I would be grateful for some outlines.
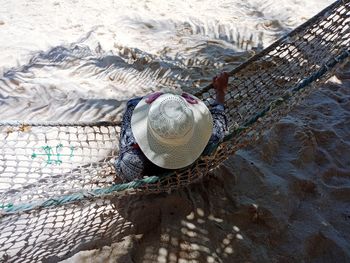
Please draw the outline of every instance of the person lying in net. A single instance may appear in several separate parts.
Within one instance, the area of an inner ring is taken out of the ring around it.
[[[183,93],[179,95],[157,92],[144,97],[139,97],[131,99],[127,102],[127,107],[122,120],[119,145],[119,156],[115,163],[117,175],[123,182],[128,182],[136,179],[140,179],[144,176],[157,175],[168,172],[170,170],[182,168],[189,166],[203,153],[212,146],[222,141],[227,129],[227,122],[224,105],[224,99],[228,84],[229,73],[223,72],[213,78],[213,86],[216,91],[216,100],[210,104],[210,111],[203,102],[197,98],[187,93]]]

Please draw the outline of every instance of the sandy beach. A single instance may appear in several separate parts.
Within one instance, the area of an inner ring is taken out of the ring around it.
[[[121,242],[90,251],[82,252],[63,262],[350,262],[350,209],[349,205],[350,145],[350,63],[346,68],[338,73],[338,78],[334,77],[312,94],[272,128],[255,144],[238,152],[215,170],[212,178],[181,191],[172,194],[155,197],[142,197],[131,206],[126,218],[135,226],[135,234],[125,237]]]
[[[279,37],[304,22],[332,2],[331,0],[313,1],[304,4],[299,1],[284,1],[282,5],[272,1],[262,2],[253,0],[243,4],[239,1],[175,1],[164,3],[160,1],[117,1],[109,0],[102,3],[81,0],[67,1],[20,0],[18,1],[4,1],[0,8],[0,46],[2,50],[0,57],[0,72],[3,76],[0,91],[1,118],[25,120],[114,120],[119,119],[125,107],[126,100],[134,96],[147,94],[152,91],[177,88],[193,92],[208,84],[214,75],[223,70],[230,70],[249,58],[255,51],[267,46]]]
[[[119,120],[129,98],[158,90],[179,89],[194,93],[207,85],[217,72],[232,69],[314,15],[333,1],[327,0],[314,0],[305,2],[297,0],[199,1],[109,1],[4,0],[0,8],[0,116],[1,120],[42,121],[50,120],[69,121]],[[104,209],[113,216],[117,214],[131,229],[122,234],[120,241],[108,240],[71,251],[69,255],[52,255],[52,262],[183,262],[350,262],[350,61],[346,65],[264,134],[257,143],[240,150],[212,172],[209,179],[173,193],[154,196],[143,196],[117,203]],[[81,211],[75,215],[75,224],[60,222],[73,232],[79,227],[76,222],[90,223],[83,217],[103,221],[103,217],[97,219],[88,213],[93,210],[86,204],[88,217]],[[101,232],[93,230],[89,236],[99,238]],[[81,241],[78,235],[70,242],[76,242],[76,249]],[[119,227],[111,225],[111,232]],[[125,208],[118,212],[118,205]],[[64,251],[65,244],[59,244]],[[116,221],[106,220],[106,224]]]

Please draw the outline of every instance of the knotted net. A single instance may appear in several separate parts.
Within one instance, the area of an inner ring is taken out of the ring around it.
[[[211,155],[201,158],[190,168],[162,176],[152,176],[126,184],[116,184],[113,164],[118,154],[119,123],[108,122],[90,123],[56,123],[52,122],[38,123],[0,122],[0,211],[1,215],[0,222],[2,230],[0,234],[0,261],[13,262],[31,262],[40,261],[55,262],[83,249],[87,249],[117,241],[128,233],[133,231],[130,223],[125,220],[128,203],[131,196],[166,192],[186,186],[209,175],[209,172],[237,150],[259,138],[260,134],[271,126],[314,88],[313,83],[325,79],[349,56],[350,28],[350,0],[336,2],[302,25],[249,60],[230,72],[231,79],[226,97],[226,108],[230,130],[224,142],[214,149]],[[214,99],[215,92],[211,86],[205,88],[195,95],[202,99]]]

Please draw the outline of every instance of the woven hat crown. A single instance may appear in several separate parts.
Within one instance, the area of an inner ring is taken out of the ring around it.
[[[194,123],[194,118],[192,110],[188,107],[187,103],[184,99],[179,96],[175,95],[171,95],[163,99],[155,100],[152,104],[148,116],[148,124],[150,131],[156,138],[164,143],[171,144],[182,144],[187,142],[189,137],[192,136],[193,129]]]
[[[186,94],[176,95],[171,93],[167,93],[156,97],[147,97],[142,99],[134,109],[131,121],[131,127],[135,138],[141,150],[148,159],[157,166],[168,169],[177,169],[185,167],[191,164],[198,158],[205,148],[209,140],[212,133],[213,123],[211,113],[204,103],[190,94]]]

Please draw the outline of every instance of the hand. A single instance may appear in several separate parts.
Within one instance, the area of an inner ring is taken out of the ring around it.
[[[150,104],[163,94],[163,92],[157,92],[149,94],[145,100],[146,103],[149,104]]]
[[[223,93],[225,94],[227,90],[228,84],[229,74],[227,72],[223,72],[218,75],[216,75],[213,79],[213,85],[215,89],[218,93]]]

